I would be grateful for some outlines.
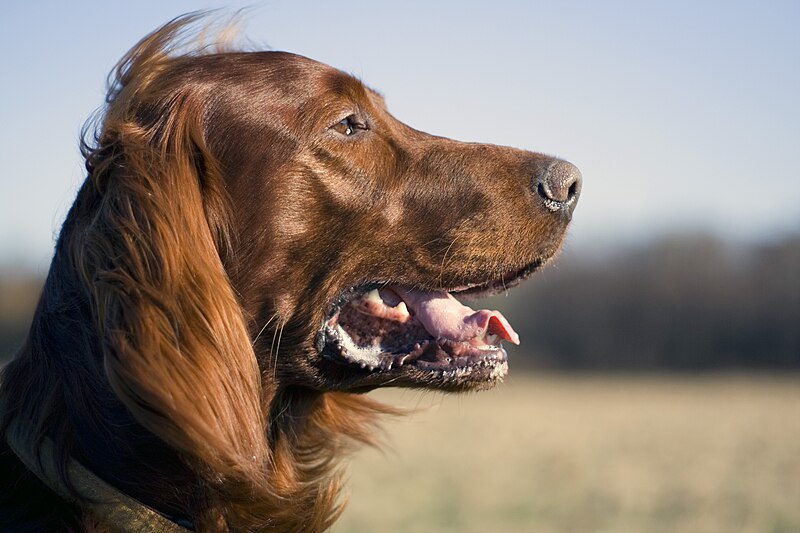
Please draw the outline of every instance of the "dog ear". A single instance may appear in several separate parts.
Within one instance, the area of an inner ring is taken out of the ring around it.
[[[205,468],[214,480],[260,478],[269,459],[261,403],[260,375],[242,313],[220,257],[227,251],[226,197],[220,174],[204,144],[203,125],[204,103],[191,86],[175,85],[169,90],[137,82],[149,76],[130,73],[142,64],[128,62],[121,86],[115,87],[96,147],[86,156],[97,199],[91,221],[78,238],[72,257],[93,299],[107,378],[117,396],[144,427]],[[140,48],[131,54],[146,55]],[[160,71],[159,80],[170,74]]]

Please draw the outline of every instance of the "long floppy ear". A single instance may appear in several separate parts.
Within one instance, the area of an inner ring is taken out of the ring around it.
[[[86,159],[96,197],[90,223],[78,233],[73,259],[94,301],[107,377],[114,391],[139,422],[170,445],[212,471],[208,475],[218,481],[226,478],[254,480],[262,476],[268,460],[259,371],[240,309],[219,255],[228,234],[225,225],[226,201],[224,186],[203,141],[203,99],[190,84],[166,84],[163,79],[171,74],[157,64],[162,45],[176,29],[166,28],[132,51],[119,78],[123,81],[112,95],[97,145]],[[150,74],[157,69],[159,82]]]

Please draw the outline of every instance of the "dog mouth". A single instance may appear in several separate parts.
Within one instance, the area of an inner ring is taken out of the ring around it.
[[[540,261],[508,276],[484,283],[459,286],[449,290],[425,290],[387,283],[373,283],[348,291],[332,306],[317,337],[318,347],[323,356],[368,373],[379,373],[406,368],[480,380],[496,380],[507,374],[507,353],[503,346],[503,341],[519,344],[519,336],[505,317],[497,310],[474,309],[461,303],[454,295],[481,296],[500,292],[520,282],[540,266]]]

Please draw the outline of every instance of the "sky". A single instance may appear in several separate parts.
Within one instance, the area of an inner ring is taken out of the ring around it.
[[[800,229],[800,2],[675,1],[665,2],[577,1],[527,2],[415,1],[390,2],[360,1],[315,2],[303,1],[249,2],[244,31],[251,45],[303,54],[354,74],[385,95],[392,114],[415,128],[461,140],[503,144],[556,155],[575,163],[583,172],[584,184],[567,245],[575,249],[605,248],[673,233],[708,232],[733,241],[772,239]],[[0,13],[0,120],[0,265],[20,265],[44,272],[50,260],[55,236],[84,175],[77,142],[82,125],[103,102],[105,77],[119,58],[144,35],[180,13],[218,6],[231,12],[244,3],[212,4],[185,1],[75,2],[8,2]]]

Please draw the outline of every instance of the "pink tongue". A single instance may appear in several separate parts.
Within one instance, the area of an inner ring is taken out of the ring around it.
[[[417,318],[431,335],[437,338],[444,338],[457,341],[465,341],[482,340],[487,335],[493,334],[504,340],[519,344],[519,337],[502,314],[497,311],[481,310],[475,311],[469,307],[462,304],[450,294],[444,291],[437,291],[425,292],[402,289],[398,287],[391,287],[415,313]]]

